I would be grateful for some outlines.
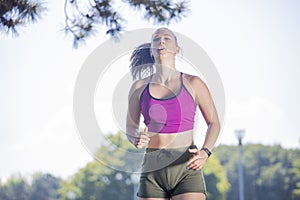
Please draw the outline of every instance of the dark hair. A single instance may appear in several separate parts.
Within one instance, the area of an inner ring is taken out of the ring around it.
[[[129,67],[132,75],[133,79],[143,79],[141,78],[147,75],[147,74],[152,75],[154,70],[154,57],[150,55],[151,43],[145,43],[141,45],[137,47],[136,47],[132,54],[130,58],[130,62],[131,62]]]
[[[133,79],[141,79],[147,76],[149,76],[153,74],[154,70],[154,65],[155,61],[153,56],[152,56],[150,52],[151,48],[151,43],[145,43],[135,48],[130,58],[130,66],[129,66]],[[166,30],[170,32],[174,36],[176,45],[178,46],[178,43],[177,38],[173,31],[167,28],[163,27],[162,28],[158,28],[155,32],[162,30]]]

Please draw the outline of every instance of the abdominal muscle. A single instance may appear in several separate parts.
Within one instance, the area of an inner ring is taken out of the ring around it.
[[[193,130],[189,130],[187,131],[175,133],[162,133],[148,132],[148,133],[150,137],[150,141],[148,145],[148,148],[178,148],[190,146],[192,143],[193,145]]]

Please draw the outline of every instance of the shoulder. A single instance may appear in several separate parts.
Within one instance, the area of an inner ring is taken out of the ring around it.
[[[146,77],[146,78],[134,81],[131,86],[129,94],[130,96],[132,95],[136,95],[140,96],[141,92],[144,91],[144,90],[148,84],[150,80],[150,77]]]
[[[207,87],[205,83],[200,77],[193,75],[185,73],[183,73],[183,78],[185,82],[186,82],[194,89],[207,88]]]
[[[200,106],[202,106],[206,104],[206,103],[211,101],[211,95],[207,85],[206,84],[200,77],[192,75],[185,75],[186,78],[185,78],[188,82],[191,88],[194,93],[195,99],[196,104]]]
[[[134,81],[131,86],[131,89],[136,90],[142,89],[142,88],[146,87],[150,80],[150,77],[146,77],[146,78]]]

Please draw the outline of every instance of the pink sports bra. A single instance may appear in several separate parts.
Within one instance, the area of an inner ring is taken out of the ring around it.
[[[159,99],[151,96],[149,89],[150,81],[142,93],[140,99],[141,111],[144,118],[144,122],[150,132],[163,133],[167,134],[170,133],[176,133],[184,131],[191,130],[194,128],[194,119],[196,110],[196,106],[193,98],[186,88],[183,83],[182,76],[182,71],[180,77],[181,85],[178,94],[172,97],[168,98]]]

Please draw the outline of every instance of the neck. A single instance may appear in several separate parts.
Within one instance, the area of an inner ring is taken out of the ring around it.
[[[174,67],[165,66],[161,64],[156,64],[156,77],[158,82],[162,84],[165,84],[170,81],[175,79],[177,80],[179,75],[179,71]]]

